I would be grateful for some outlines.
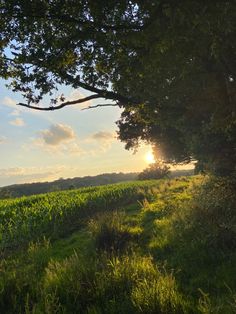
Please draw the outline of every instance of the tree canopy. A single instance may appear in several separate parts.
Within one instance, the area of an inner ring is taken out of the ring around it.
[[[151,164],[138,175],[138,179],[141,180],[157,179],[161,179],[167,177],[170,173],[170,167],[169,167],[166,165],[159,162],[156,162]]]
[[[20,105],[41,110],[55,110],[91,99],[110,99],[113,105],[117,105],[123,109],[121,117],[117,123],[119,128],[119,138],[126,143],[126,149],[136,148],[141,139],[156,146],[156,154],[171,162],[188,162],[196,159],[203,168],[224,175],[235,170],[236,158],[236,91],[235,87],[236,71],[236,3],[232,0],[203,1],[187,0],[127,1],[101,0],[63,0],[46,1],[42,0],[22,1],[2,0],[0,6],[0,76],[11,81],[10,87],[24,95],[26,102]],[[83,88],[91,92],[90,96],[73,101],[67,101],[63,95],[55,99],[52,92],[59,87],[61,83],[77,88]],[[45,94],[50,94],[53,99],[47,108],[41,108],[40,102]]]

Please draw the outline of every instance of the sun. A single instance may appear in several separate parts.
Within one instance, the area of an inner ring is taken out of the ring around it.
[[[146,162],[150,164],[153,163],[155,163],[155,159],[153,153],[150,151],[146,153],[145,158]]]

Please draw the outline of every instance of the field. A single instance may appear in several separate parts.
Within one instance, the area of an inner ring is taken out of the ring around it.
[[[149,181],[138,181],[60,192],[0,201],[0,227],[1,249],[0,274],[0,313],[6,313],[120,313],[236,313],[236,294],[235,209],[235,196],[230,185],[198,176]]]

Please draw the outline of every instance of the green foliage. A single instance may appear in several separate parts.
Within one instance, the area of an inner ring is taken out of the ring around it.
[[[234,292],[230,296],[227,285],[235,290],[235,284],[232,275],[235,271],[235,263],[236,259],[235,250],[235,211],[231,209],[235,207],[235,185],[230,179],[206,178],[200,187],[195,183],[186,191],[182,190],[168,198],[168,193],[165,198],[165,208],[159,206],[159,201],[153,204],[152,209],[155,214],[152,219],[152,224],[148,221],[149,227],[146,236],[148,245],[157,260],[168,261],[169,267],[180,270],[175,279],[180,282],[185,292],[194,295],[199,287],[201,287],[199,303],[194,305],[202,313],[234,313],[233,298]],[[178,187],[174,188],[174,184],[172,190],[178,191]]]
[[[30,234],[31,239],[27,246],[22,246],[15,250],[3,250],[0,265],[0,311],[4,313],[60,313],[123,314],[145,313],[176,314],[189,313],[225,313],[230,314],[235,312],[235,287],[236,258],[234,242],[235,213],[232,209],[235,203],[234,182],[224,179],[196,177],[191,177],[113,185],[106,187],[92,188],[89,195],[89,189],[48,194],[48,200],[53,201],[59,200],[56,205],[65,198],[74,197],[78,194],[85,199],[90,195],[90,200],[94,200],[90,207],[83,208],[83,215],[76,216],[84,222],[71,234],[67,226],[68,220],[64,216],[60,227],[66,231],[61,238],[44,238],[34,241],[35,235]],[[45,195],[4,202],[0,205],[8,207],[12,216],[12,209],[36,204],[41,202],[45,206]],[[231,231],[226,237],[221,234],[222,225]],[[112,208],[114,200],[117,205]],[[44,213],[51,208],[47,206]],[[222,214],[226,209],[227,215]],[[90,211],[88,217],[86,211]],[[43,226],[39,219],[38,223]]]
[[[24,106],[39,109],[38,103],[48,93],[52,100],[47,110],[59,109],[73,103],[65,101],[65,96],[53,97],[54,93],[60,83],[75,88],[84,88],[93,93],[89,99],[104,98],[112,100],[123,109],[121,117],[117,123],[119,128],[119,138],[126,143],[126,148],[135,148],[142,139],[156,146],[158,154],[170,162],[187,162],[193,159],[199,161],[203,168],[224,176],[235,170],[236,158],[235,147],[236,135],[235,110],[236,65],[235,61],[236,9],[235,1],[219,0],[205,2],[190,0],[145,1],[141,0],[121,1],[82,1],[65,0],[62,5],[61,0],[50,1],[38,0],[27,2],[2,0],[0,6],[0,34],[1,38],[0,53],[0,77],[13,80],[10,85],[13,91],[22,92],[26,100]]]
[[[168,176],[169,172],[170,174],[169,167],[166,165],[164,165],[158,162],[156,162],[154,163],[149,165],[149,167],[144,170],[139,174],[138,179],[140,180],[157,179],[161,179]]]
[[[213,177],[205,183],[197,193],[193,201],[193,210],[191,213],[191,218],[198,227],[201,234],[201,240],[207,243],[207,245],[218,248],[235,250],[236,246],[236,217],[235,213],[236,197],[235,191],[236,189],[235,180],[231,178],[221,178]]]

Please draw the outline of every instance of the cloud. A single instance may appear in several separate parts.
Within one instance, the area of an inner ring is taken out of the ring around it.
[[[57,179],[58,177],[62,175],[65,169],[65,166],[57,165],[58,166],[50,167],[19,167],[0,169],[1,185],[4,185],[16,183],[32,182],[41,181],[45,181]]]
[[[41,137],[45,144],[49,145],[54,146],[60,145],[61,143],[73,140],[75,138],[75,134],[73,130],[70,126],[62,124],[53,124],[55,125],[51,125],[49,129],[41,131]]]
[[[84,143],[86,143],[90,145],[90,146],[94,146],[94,147],[91,151],[93,155],[100,152],[104,153],[111,147],[112,141],[113,143],[116,139],[116,136],[114,132],[104,131],[99,131],[91,135],[84,140]]]
[[[116,138],[114,132],[102,131],[97,132],[90,135],[86,138],[82,140],[79,140],[71,126],[63,124],[52,124],[48,129],[42,130],[37,138],[31,139],[31,145],[24,145],[24,150],[32,150],[32,143],[34,148],[39,149],[51,154],[75,155],[79,156],[84,155],[95,155],[106,152],[110,147],[112,143]]]
[[[66,146],[62,147],[62,152],[71,154],[76,155],[80,155],[85,154],[85,152],[80,146],[78,142],[74,141],[75,142],[68,143]]]
[[[96,133],[95,133],[90,137],[93,139],[99,141],[113,141],[115,138],[115,134],[111,132],[104,131],[100,131]]]
[[[20,127],[25,126],[25,123],[23,119],[21,118],[17,118],[15,119],[10,121],[10,124],[16,126]]]
[[[91,135],[91,140],[95,142],[98,146],[98,151],[105,152],[110,148],[112,143],[116,138],[115,133],[110,132],[106,131],[100,131]]]
[[[7,97],[4,97],[1,101],[2,104],[9,107],[14,108],[16,107],[16,101],[10,97],[6,96]]]
[[[2,144],[6,142],[6,137],[2,136],[0,136],[0,144]]]
[[[4,98],[0,100],[0,104],[1,104],[10,108],[11,108],[15,109],[10,113],[9,114],[9,115],[14,116],[19,116],[22,112],[22,110],[16,106],[17,102],[12,98],[8,96],[4,97]]]
[[[81,155],[86,152],[80,147],[79,141],[73,129],[69,125],[61,124],[54,124],[49,127],[49,129],[43,130],[39,133],[39,137],[32,139],[33,146],[41,149],[48,153],[55,154],[55,153],[59,154],[72,155]],[[24,145],[24,150],[32,150],[32,145]]]
[[[22,112],[18,109],[16,109],[12,111],[9,115],[14,116],[19,116],[21,113]]]
[[[44,119],[45,120],[49,120],[49,118],[47,114],[45,112],[22,107],[23,106],[18,106],[17,103],[19,102],[8,96],[4,97],[5,98],[0,99],[0,106],[2,105],[7,107],[13,109],[9,114],[11,116],[19,116],[22,114],[28,114],[32,115],[37,116]]]
[[[20,167],[4,168],[0,169],[0,176],[12,177],[17,176],[29,176],[37,174],[45,174],[51,173],[51,174],[55,172],[60,172],[66,168],[63,166],[56,166],[54,167]]]
[[[77,90],[73,90],[66,99],[66,101],[72,101],[84,98],[87,97],[84,94]],[[86,101],[86,102],[71,106],[76,109],[82,109],[86,108],[91,105],[92,105],[92,102],[90,101]]]
[[[85,153],[84,149],[80,147],[80,146],[77,140],[65,143],[62,143],[58,145],[51,145],[45,144],[44,140],[41,138],[37,138],[32,141],[30,145],[25,144],[21,147],[26,151],[28,151],[32,150],[32,143],[34,148],[37,148],[42,150],[46,152],[47,153],[55,155],[55,154],[60,155],[64,155],[68,156],[71,155],[75,155],[79,156]]]

